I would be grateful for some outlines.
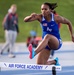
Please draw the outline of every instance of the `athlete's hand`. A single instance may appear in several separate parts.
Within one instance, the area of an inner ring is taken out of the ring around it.
[[[36,17],[38,15],[36,13],[32,13],[31,16],[32,17]]]
[[[14,20],[14,24],[17,24],[16,20]]]
[[[39,16],[37,15],[39,14],[33,13],[31,15],[24,18],[25,23],[26,22],[30,22],[33,21],[38,20]]]
[[[74,35],[72,35],[72,40],[74,43]]]

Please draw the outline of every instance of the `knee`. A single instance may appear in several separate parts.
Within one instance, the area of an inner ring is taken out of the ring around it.
[[[41,62],[37,62],[38,65],[42,65],[42,63]]]
[[[42,65],[40,64],[44,65],[44,62],[43,58],[41,54],[39,54],[37,58],[37,64]]]
[[[37,60],[37,64],[41,65],[45,65],[46,64],[46,60],[45,62],[44,58],[38,58]]]
[[[39,65],[43,65],[45,64],[41,61],[37,61],[37,64]]]
[[[49,40],[50,39],[50,35],[48,34],[46,35],[45,35],[44,39],[48,39]]]

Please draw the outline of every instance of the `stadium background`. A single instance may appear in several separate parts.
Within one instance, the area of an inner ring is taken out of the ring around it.
[[[24,23],[23,19],[28,15],[29,15],[34,12],[37,13],[42,13],[40,11],[40,7],[42,3],[47,2],[57,2],[58,6],[56,9],[56,10],[58,14],[67,18],[71,21],[73,25],[73,30],[74,28],[74,0],[63,0],[65,1],[61,0],[0,0],[0,42],[4,42],[5,41],[4,38],[4,31],[2,25],[2,21],[8,10],[12,4],[17,4],[18,11],[17,11],[19,18],[19,23],[20,33],[18,35],[17,42],[25,42],[27,37],[29,36],[29,32],[32,30],[33,30],[37,31],[37,35],[40,36],[41,36],[41,29],[39,23],[37,21],[29,23]],[[65,41],[71,41],[71,39],[69,33],[69,32],[66,25],[62,25],[60,30],[61,36],[64,42]]]

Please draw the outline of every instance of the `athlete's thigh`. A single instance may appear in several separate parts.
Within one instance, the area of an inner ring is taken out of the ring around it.
[[[59,41],[55,36],[51,35],[50,34],[51,38],[48,43],[48,45],[50,48],[51,49],[58,49],[59,45]]]
[[[46,64],[48,59],[50,55],[50,50],[44,49],[38,54],[37,60],[37,64]]]

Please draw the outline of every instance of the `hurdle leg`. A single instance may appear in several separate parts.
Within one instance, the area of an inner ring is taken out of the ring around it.
[[[56,75],[56,67],[54,65],[52,68],[52,75]]]

